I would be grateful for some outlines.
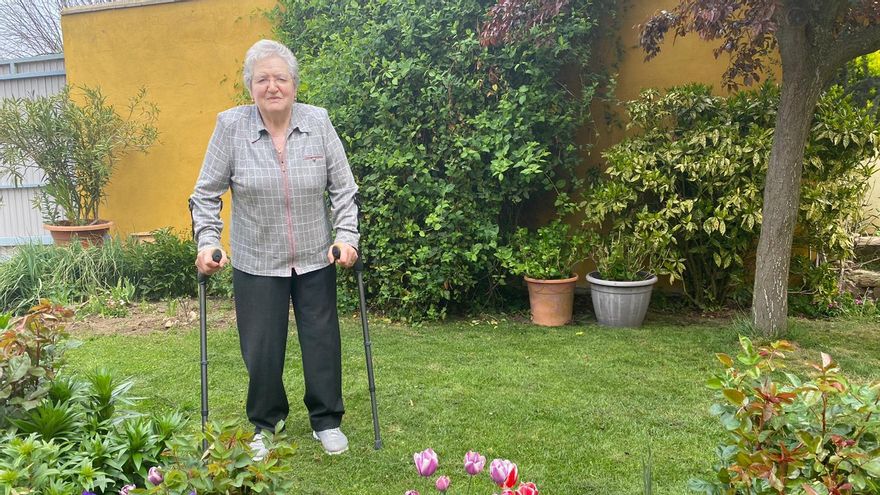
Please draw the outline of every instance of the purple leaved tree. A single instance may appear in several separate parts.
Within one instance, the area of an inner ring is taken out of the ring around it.
[[[719,43],[714,55],[729,54],[731,62],[722,77],[730,89],[758,82],[766,71],[769,56],[778,50],[782,71],[782,88],[771,155],[765,183],[762,226],[757,255],[753,302],[753,323],[765,336],[774,337],[785,331],[787,324],[787,293],[792,241],[799,206],[803,156],[816,103],[838,70],[850,60],[880,49],[880,0],[681,0],[672,10],[659,12],[641,26],[640,44],[649,59],[659,53],[665,36],[671,31],[676,38],[694,32],[704,40]],[[483,43],[497,43],[515,37],[563,9],[568,2],[560,0],[499,0],[483,32]]]
[[[641,27],[640,44],[650,58],[658,53],[664,36],[671,31],[678,37],[694,31],[704,40],[720,42],[715,54],[729,53],[732,61],[723,76],[729,87],[735,88],[739,79],[746,85],[758,80],[772,51],[778,50],[782,68],[782,87],[772,150],[765,183],[762,226],[757,254],[753,301],[753,323],[765,336],[774,337],[785,331],[787,323],[787,293],[792,241],[799,206],[803,156],[816,103],[838,70],[850,60],[880,49],[880,1],[870,0],[683,0],[672,11],[656,14]]]

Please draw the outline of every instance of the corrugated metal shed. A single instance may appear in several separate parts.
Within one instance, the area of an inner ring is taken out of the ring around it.
[[[51,239],[43,228],[40,214],[32,205],[33,199],[40,191],[41,177],[35,173],[31,173],[17,186],[7,177],[0,177],[0,197],[2,201],[0,208],[0,257],[8,253],[11,247],[24,243],[31,243],[35,242],[50,243]],[[66,83],[63,55],[59,54],[11,60],[0,60],[0,98],[18,97],[31,98],[37,96],[44,96],[58,93]]]

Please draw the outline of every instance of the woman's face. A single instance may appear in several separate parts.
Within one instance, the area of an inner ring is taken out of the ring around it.
[[[293,80],[288,70],[287,64],[279,57],[271,56],[255,62],[251,90],[254,101],[262,114],[285,113],[291,109],[294,102],[296,93]]]

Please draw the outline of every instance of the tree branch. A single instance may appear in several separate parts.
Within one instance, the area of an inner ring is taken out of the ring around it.
[[[850,7],[850,0],[813,0],[812,7],[815,16],[819,18],[824,25],[833,26],[836,21],[843,18]]]
[[[68,7],[106,3],[112,0],[0,0],[0,58],[13,57],[23,57],[51,53],[57,53],[62,51],[62,40],[60,28],[60,12],[62,8]]]
[[[839,35],[837,39],[829,48],[827,52],[828,56],[823,61],[823,69],[827,69],[833,72],[854,58],[868,54],[880,50],[880,24],[873,24],[855,29],[846,29]]]

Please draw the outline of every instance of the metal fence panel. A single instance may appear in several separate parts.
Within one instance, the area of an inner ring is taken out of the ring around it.
[[[39,193],[42,177],[36,172],[29,172],[19,184],[15,184],[9,177],[0,177],[0,197],[2,201],[0,208],[0,257],[9,251],[9,247],[26,243],[51,243],[51,238],[43,228],[40,212],[32,207],[33,198]],[[0,61],[0,98],[31,98],[39,96],[46,96],[58,93],[66,83],[63,54]]]

